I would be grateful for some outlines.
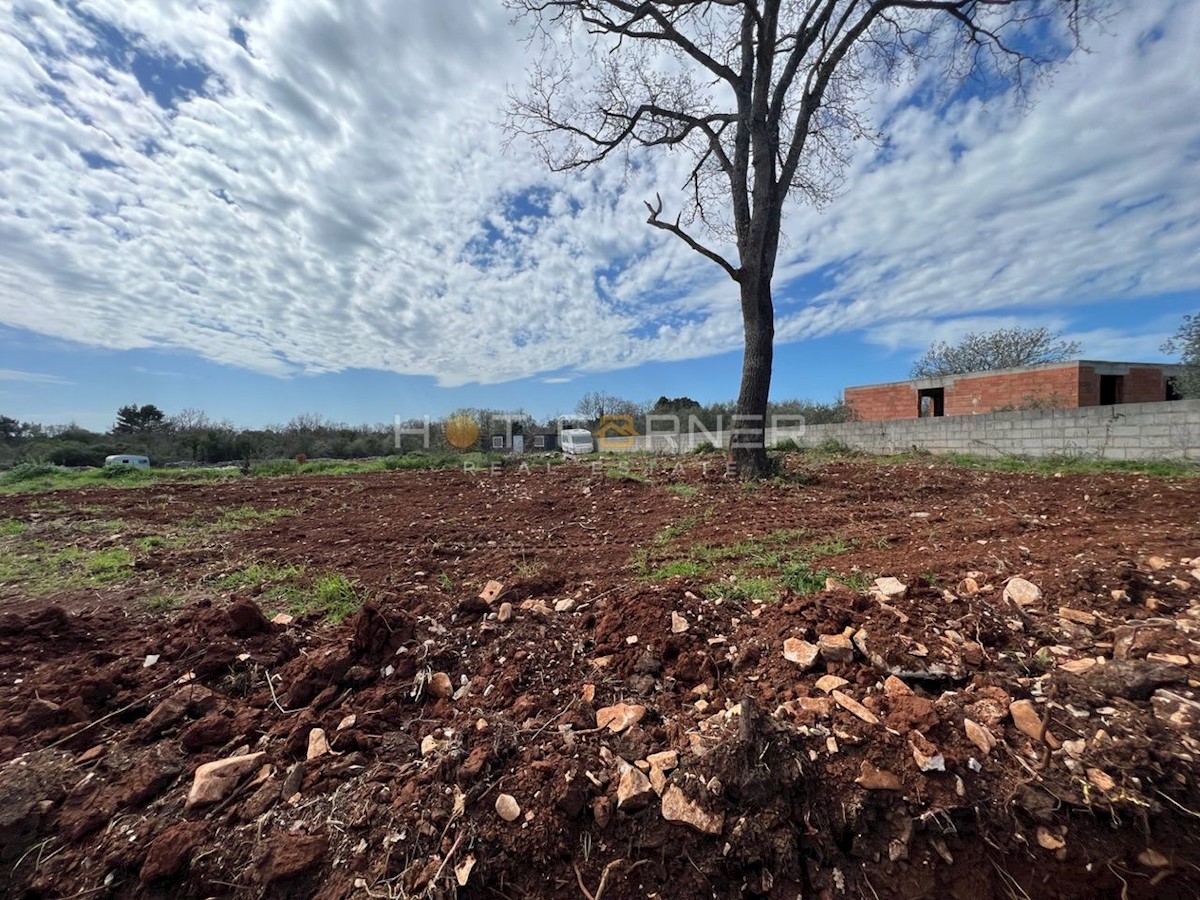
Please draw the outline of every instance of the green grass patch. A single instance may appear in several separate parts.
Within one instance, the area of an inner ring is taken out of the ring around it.
[[[212,583],[219,589],[225,591],[233,591],[254,588],[261,588],[265,590],[294,583],[303,578],[305,574],[305,567],[296,565],[280,566],[273,566],[255,562],[243,568],[216,576]]]
[[[184,604],[183,598],[177,595],[165,593],[156,593],[147,598],[145,602],[146,607],[149,611],[160,614],[168,614],[181,608]]]
[[[296,590],[288,609],[293,615],[302,615],[314,612],[321,612],[327,621],[337,624],[360,610],[367,596],[356,583],[342,573],[318,576],[308,587]]]
[[[724,581],[708,585],[708,593],[730,600],[742,602],[770,602],[778,599],[782,591],[783,584],[778,579],[757,576],[741,578],[734,582]]]
[[[1158,477],[1194,477],[1200,474],[1200,465],[1193,461],[1173,460],[1109,460],[1070,455],[1038,457],[1005,456],[997,457],[986,457],[967,454],[952,453],[933,457],[940,462],[967,468],[995,471],[1052,475],[1060,473],[1069,474],[1090,474],[1127,473]]]
[[[697,578],[706,575],[710,570],[710,566],[706,563],[700,561],[688,559],[682,559],[669,562],[651,571],[647,577],[652,580],[665,580],[677,577]]]
[[[56,547],[41,540],[25,546],[0,548],[0,581],[17,586],[33,596],[63,590],[100,587],[131,578],[135,573],[131,551],[123,548],[107,548],[99,550],[90,550],[74,546]]]
[[[0,520],[0,537],[11,537],[21,534],[26,531],[28,526],[24,523],[13,519]]]
[[[669,485],[666,490],[684,499],[691,499],[700,493],[700,489],[696,486],[684,483]]]

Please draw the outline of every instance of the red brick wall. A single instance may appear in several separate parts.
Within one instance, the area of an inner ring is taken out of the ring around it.
[[[1070,408],[1078,405],[1080,380],[1077,365],[1054,369],[997,375],[985,374],[959,377],[945,388],[945,415],[962,415],[992,412],[998,409],[1026,407],[1035,402],[1050,408]]]
[[[1158,368],[1146,367],[1131,367],[1129,373],[1125,378],[1124,402],[1130,403],[1147,402],[1160,402],[1166,400],[1166,379],[1162,370]]]
[[[899,384],[845,389],[844,399],[854,412],[856,418],[861,421],[877,421],[918,417],[917,392],[910,384]]]

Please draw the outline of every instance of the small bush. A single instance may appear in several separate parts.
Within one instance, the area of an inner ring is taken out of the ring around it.
[[[250,474],[254,476],[264,476],[269,477],[296,474],[299,468],[297,464],[294,460],[274,460],[255,465],[250,469]]]
[[[787,438],[776,443],[771,449],[780,452],[791,452],[798,451],[802,449],[793,438]]]
[[[717,448],[709,441],[702,441],[696,445],[692,450],[693,454],[703,454],[716,452]]]
[[[22,463],[5,472],[0,478],[0,483],[9,484],[14,484],[52,476],[67,474],[65,469],[57,465],[42,463]]]

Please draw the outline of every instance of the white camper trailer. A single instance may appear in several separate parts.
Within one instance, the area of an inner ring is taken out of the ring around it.
[[[107,456],[105,460],[105,466],[110,467],[123,466],[140,469],[146,469],[150,468],[150,463],[149,458],[143,455],[121,454]]]
[[[564,455],[588,454],[594,452],[595,447],[592,433],[585,429],[567,429],[560,432],[559,439],[559,446]]]

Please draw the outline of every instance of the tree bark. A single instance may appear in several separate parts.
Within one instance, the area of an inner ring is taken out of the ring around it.
[[[766,413],[773,365],[774,323],[771,277],[745,277],[740,285],[744,327],[744,350],[742,375],[730,444],[732,465],[740,479],[760,479],[768,474],[768,461],[765,444]]]

